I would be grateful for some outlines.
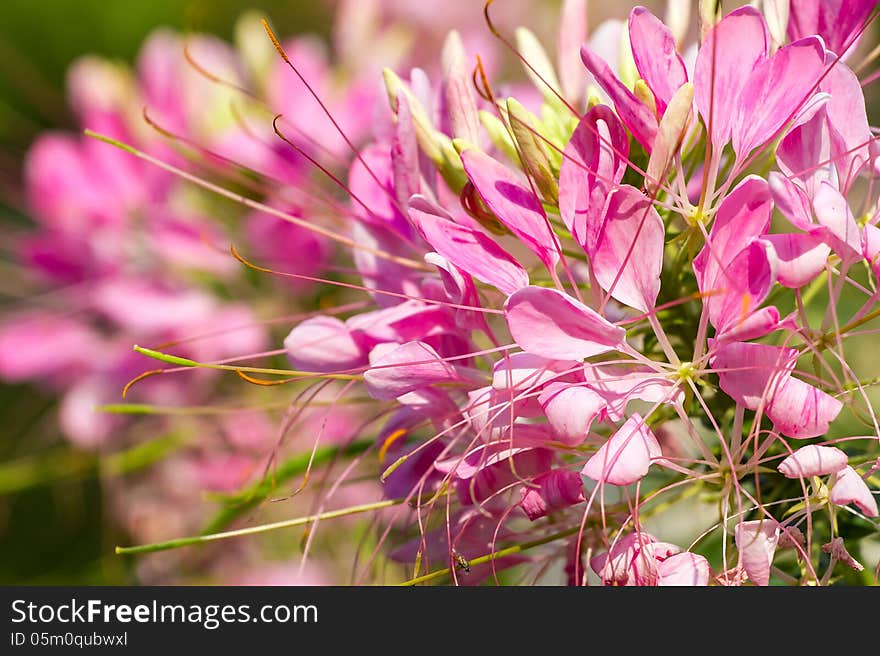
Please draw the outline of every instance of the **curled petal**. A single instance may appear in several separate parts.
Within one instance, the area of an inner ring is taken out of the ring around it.
[[[812,233],[801,234],[797,233],[768,235],[764,238],[772,245],[776,255],[777,263],[777,281],[784,286],[796,289],[802,287],[810,282],[823,272],[830,253],[830,248],[820,234]]]
[[[697,586],[702,587],[708,585],[710,573],[709,563],[705,557],[689,552],[682,552],[669,557],[657,564],[657,570],[659,577],[658,586]]]
[[[749,410],[757,410],[762,399],[769,399],[794,369],[798,354],[798,350],[756,343],[735,342],[726,344],[717,349],[711,361],[711,365],[719,377],[719,385],[731,398]]]
[[[763,586],[769,585],[770,571],[775,551],[778,545],[780,534],[780,528],[774,521],[766,519],[739,523],[734,530],[735,542],[740,554],[740,562],[747,575],[756,585]]]
[[[792,479],[826,475],[837,472],[847,466],[848,458],[846,454],[838,448],[818,445],[808,445],[800,448],[786,458],[779,464],[778,469],[785,477]]]
[[[561,360],[579,360],[613,350],[620,346],[625,337],[625,331],[609,322],[593,310],[565,294],[553,289],[530,286],[522,289],[509,297],[505,305],[505,314],[510,331],[517,344],[527,352],[547,358]]]
[[[767,416],[773,421],[775,430],[790,437],[801,439],[815,437],[827,433],[830,424],[837,416],[842,408],[842,402],[811,385],[790,376],[775,392],[766,408]]]
[[[878,508],[877,503],[866,483],[852,467],[847,466],[838,472],[829,497],[832,503],[842,506],[854,504],[868,517],[878,517]]]
[[[303,371],[324,372],[341,371],[356,368],[366,363],[366,357],[360,346],[353,337],[345,323],[333,317],[325,316],[318,316],[306,320],[297,325],[283,341],[289,359],[294,367]]]
[[[556,436],[566,444],[573,445],[581,444],[585,439],[593,421],[607,405],[605,398],[597,392],[584,385],[553,382],[546,385],[538,399],[550,424],[553,428]]]
[[[582,477],[578,473],[565,469],[556,469],[535,479],[531,484],[535,486],[523,487],[521,505],[529,519],[533,521],[554,511],[571,506],[584,500]]]
[[[853,260],[860,258],[862,253],[861,233],[850,210],[847,199],[833,186],[827,182],[822,182],[813,200],[813,205],[817,222],[826,229],[830,245],[842,259]]]
[[[364,379],[368,391],[373,398],[384,400],[398,397],[423,387],[438,383],[460,380],[454,366],[442,360],[433,348],[421,342],[409,342],[403,345],[381,344],[372,350],[370,354],[371,368],[365,372]]]
[[[640,415],[635,412],[589,460],[581,473],[596,481],[616,485],[631,485],[646,475],[652,462],[662,456],[661,448],[654,435]]]

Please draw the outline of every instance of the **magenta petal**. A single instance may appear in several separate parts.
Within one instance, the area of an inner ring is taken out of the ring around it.
[[[612,189],[622,180],[626,169],[629,152],[629,140],[622,124],[610,108],[603,105],[597,105],[582,118],[566,146],[559,176],[559,207],[561,217],[577,242],[585,248],[593,248],[598,237],[598,231],[605,202]]]
[[[825,52],[821,40],[815,37],[809,37],[783,47],[770,58],[761,62],[756,66],[742,92],[742,101],[734,105],[739,109],[732,127],[733,149],[741,161],[755,148],[762,146],[774,138],[783,127],[792,120],[817,90],[817,85],[824,70]],[[761,107],[761,112],[755,112],[753,107]]]
[[[289,359],[294,367],[303,371],[323,372],[342,371],[356,368],[366,363],[366,355],[352,336],[346,324],[336,318],[327,316],[318,316],[304,321],[297,325],[283,341]]]
[[[601,287],[619,302],[644,312],[653,307],[660,289],[660,274],[662,269],[665,232],[663,222],[648,198],[634,187],[623,185],[613,192],[607,204],[595,248],[588,250],[596,277]]]
[[[502,223],[531,249],[541,260],[550,271],[554,270],[559,258],[560,246],[551,228],[541,204],[526,182],[501,163],[476,149],[472,148],[464,151],[461,156],[466,173],[483,200]]]
[[[878,508],[876,500],[865,482],[852,467],[847,466],[838,472],[830,493],[830,501],[837,505],[843,506],[853,503],[868,517],[878,517]]]
[[[599,393],[583,385],[553,382],[546,385],[538,399],[555,434],[564,443],[570,445],[578,445],[584,442],[593,421],[605,407],[607,402]]]
[[[744,89],[753,71],[767,56],[769,39],[766,24],[760,13],[749,5],[732,12],[719,22],[705,38],[699,50],[694,71],[695,103],[704,122],[711,130],[711,143],[720,150],[731,138],[735,121],[735,112],[731,110],[743,104],[741,98]],[[749,107],[753,106],[752,101],[748,100]]]
[[[496,287],[505,294],[511,294],[528,285],[528,274],[516,260],[489,237],[483,233],[471,228],[459,224],[446,212],[426,199],[415,195],[410,201],[409,213],[428,243],[443,257],[479,280]]]
[[[426,386],[444,382],[459,380],[459,376],[453,366],[442,360],[433,348],[421,342],[409,342],[402,345],[378,345],[370,354],[370,362],[371,368],[364,373],[364,380],[371,397],[382,400],[392,399]]]
[[[625,486],[636,482],[646,475],[653,460],[660,458],[662,454],[660,446],[652,432],[638,413],[633,413],[623,426],[612,435],[589,460],[583,468],[582,473],[598,482]]]
[[[620,346],[625,337],[625,330],[609,322],[593,310],[565,294],[553,289],[530,286],[522,289],[509,297],[505,305],[505,314],[510,331],[517,344],[526,351],[549,359],[570,360],[579,360],[613,350]]]
[[[816,227],[812,222],[812,205],[805,191],[789,179],[775,171],[770,173],[768,180],[774,202],[782,214],[796,227],[802,230],[808,231]]]
[[[778,544],[780,533],[780,528],[774,521],[768,519],[738,523],[735,529],[734,533],[736,546],[740,553],[740,562],[747,575],[756,585],[763,586],[769,585],[770,571],[774,555]]]
[[[648,85],[656,99],[658,113],[661,117],[677,89],[688,81],[686,66],[677,51],[674,37],[667,26],[643,6],[632,9],[629,20],[630,42],[636,66],[641,77]]]
[[[784,286],[797,289],[809,283],[825,270],[825,266],[830,252],[830,248],[820,234],[812,233],[801,234],[796,233],[768,235],[764,238],[772,244],[777,258],[777,281]]]
[[[766,409],[766,414],[773,422],[776,430],[787,436],[800,439],[815,437],[827,433],[830,424],[837,416],[842,408],[842,402],[811,385],[798,379],[789,377],[775,392]]]
[[[657,119],[653,112],[638,99],[617,77],[606,62],[589,47],[585,45],[581,49],[581,57],[586,67],[594,77],[599,86],[608,94],[614,104],[616,112],[633,135],[646,151],[650,153],[658,128]]]
[[[529,519],[533,521],[554,511],[571,506],[584,500],[583,483],[580,474],[566,469],[555,469],[536,478],[531,484],[539,487],[524,487],[520,504]]]
[[[689,552],[682,552],[668,557],[657,565],[657,570],[659,577],[658,586],[708,586],[710,571],[709,563],[705,557]]]
[[[858,40],[860,30],[876,5],[876,0],[823,0],[819,2],[812,0],[791,0],[788,33],[792,40],[815,34],[821,36],[831,51],[842,56],[849,55]]]
[[[847,466],[848,456],[838,448],[818,445],[808,445],[798,449],[779,464],[778,469],[785,477],[792,479],[826,475],[837,472]]]
[[[726,326],[723,333],[715,337],[718,342],[725,342],[730,341],[741,342],[759,338],[781,328],[779,310],[773,306],[761,308],[730,326]]]

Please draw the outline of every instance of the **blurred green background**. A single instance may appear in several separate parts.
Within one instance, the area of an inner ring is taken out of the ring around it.
[[[236,16],[252,8],[266,15],[282,36],[306,31],[327,34],[330,28],[329,3],[299,0],[151,0],[147,2],[120,0],[5,0],[0,3],[0,201],[4,220],[13,223],[27,221],[20,209],[20,162],[35,134],[48,128],[76,129],[63,93],[67,66],[81,54],[94,54],[132,62],[148,32],[162,24],[182,30],[210,32],[230,39]],[[0,584],[122,584],[132,582],[129,560],[111,555],[117,539],[105,516],[98,478],[98,462],[96,457],[72,450],[59,436],[54,419],[55,401],[31,385],[0,386]]]

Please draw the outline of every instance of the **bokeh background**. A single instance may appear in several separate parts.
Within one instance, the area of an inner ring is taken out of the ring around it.
[[[328,37],[334,3],[299,0],[154,0],[147,2],[92,0],[5,0],[0,3],[0,242],[12,231],[29,223],[21,188],[21,162],[35,136],[46,129],[76,130],[76,123],[67,106],[64,87],[66,69],[79,55],[94,54],[131,64],[146,36],[158,26],[215,34],[225,39],[231,39],[236,17],[246,10],[256,10],[270,19],[278,34],[288,36],[308,32]],[[135,582],[134,560],[113,555],[113,546],[125,540],[110,518],[102,486],[114,467],[90,452],[76,449],[61,437],[56,421],[57,399],[32,385],[0,385],[0,584],[124,584]],[[7,249],[0,249],[0,314],[17,295]],[[610,15],[624,19],[629,7],[623,3],[591,1],[591,25]],[[559,2],[533,0],[537,24],[530,25],[540,36],[549,34],[553,26],[544,19]],[[445,0],[462,5],[464,15],[480,20],[481,3],[476,0]],[[878,94],[869,95],[869,117],[877,117]],[[662,13],[662,2],[643,2]],[[503,12],[504,0],[497,0],[495,12]],[[413,5],[431,5],[425,0],[414,0]],[[876,31],[867,41],[877,43]],[[864,344],[866,354],[871,352],[871,344]]]

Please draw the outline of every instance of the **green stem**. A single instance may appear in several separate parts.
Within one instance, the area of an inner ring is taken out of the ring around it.
[[[240,537],[311,524],[319,521],[373,511],[401,504],[406,499],[393,499],[350,507],[303,517],[229,531],[205,535],[185,537],[162,542],[126,547],[116,546],[115,554],[138,554],[155,552],[195,545],[231,538]]]

